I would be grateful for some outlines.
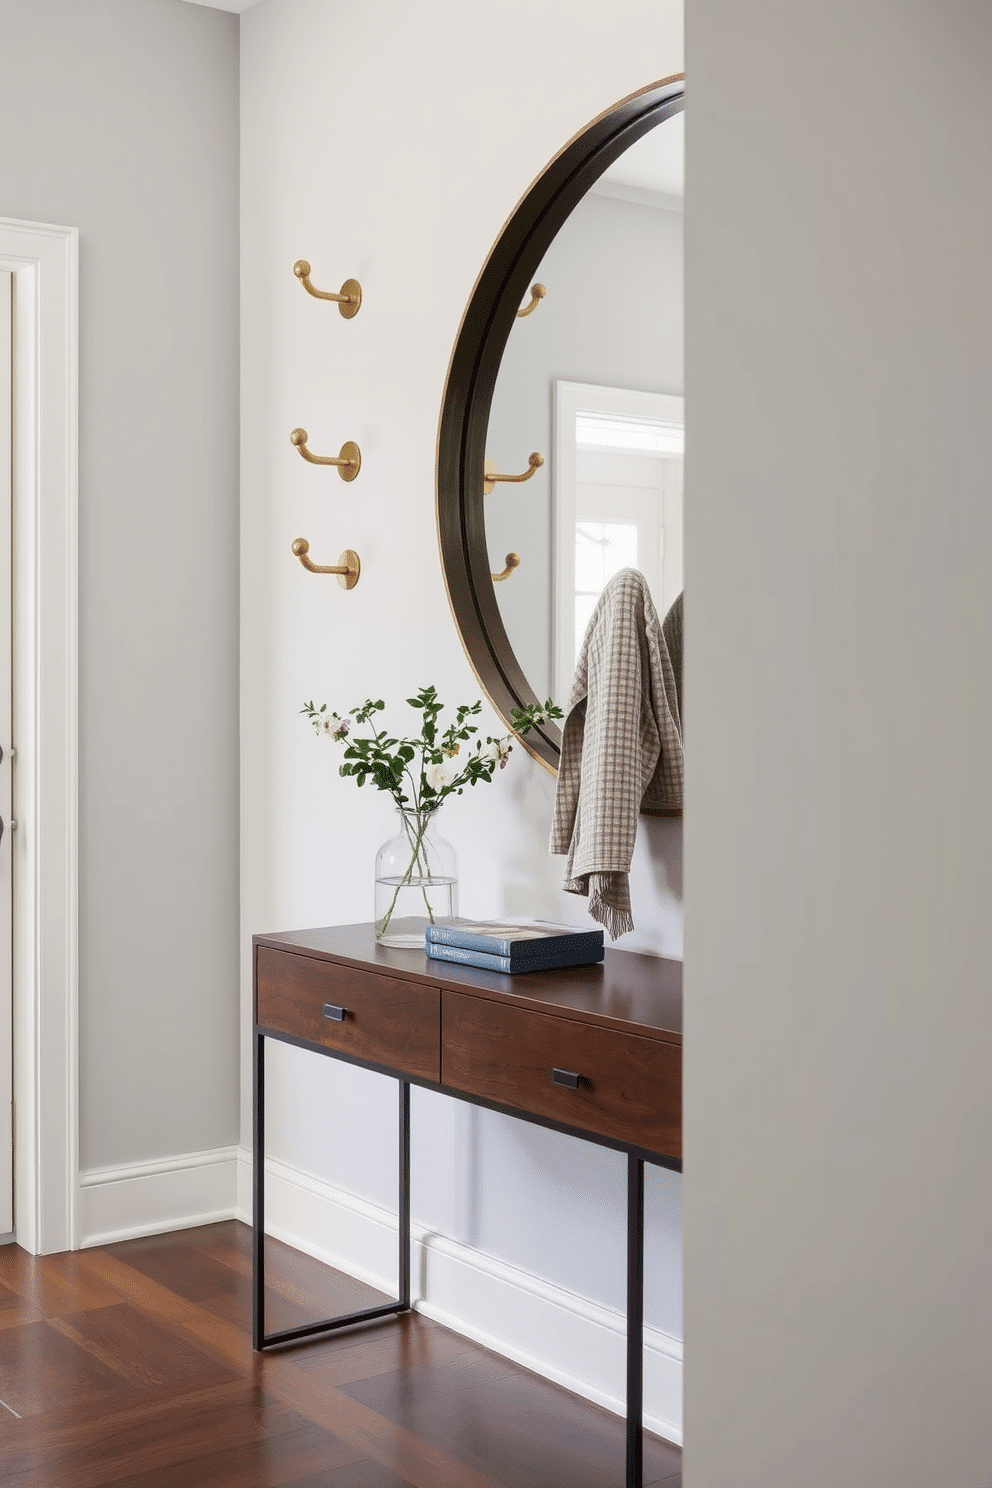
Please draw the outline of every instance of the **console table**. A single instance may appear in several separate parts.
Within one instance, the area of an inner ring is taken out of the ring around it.
[[[421,951],[399,951],[377,945],[371,924],[254,936],[254,1228],[253,1347],[258,1350],[410,1309],[410,1084],[414,1084],[627,1153],[627,1488],[640,1488],[642,1478],[643,1233],[645,1161],[681,1172],[682,963],[609,949],[602,964],[510,976],[429,958]],[[264,1322],[264,1051],[270,1038],[393,1076],[399,1088],[399,1293],[395,1302],[267,1335]]]

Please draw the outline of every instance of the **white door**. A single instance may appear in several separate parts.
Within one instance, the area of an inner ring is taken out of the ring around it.
[[[0,1239],[9,1235],[13,1228],[12,992],[11,723],[12,719],[11,548],[12,472],[12,307],[13,275],[0,269],[0,751],[0,820],[3,829],[0,838]]]

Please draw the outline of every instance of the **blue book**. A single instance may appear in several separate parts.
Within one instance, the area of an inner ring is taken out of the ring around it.
[[[524,960],[515,960],[510,957],[458,946],[448,945],[425,939],[425,948],[429,958],[510,974],[523,974],[602,962],[605,954],[603,945],[585,950],[563,950],[556,954],[529,957]]]
[[[563,964],[560,959],[564,954],[570,958],[570,964],[577,964],[577,956],[604,950],[604,933],[602,929],[581,930],[541,920],[510,918],[501,922],[458,919],[427,926],[424,939],[430,953],[430,946],[456,947],[508,959],[514,967],[539,960],[545,964]]]

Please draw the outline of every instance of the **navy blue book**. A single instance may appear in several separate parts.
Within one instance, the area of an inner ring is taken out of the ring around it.
[[[501,922],[458,919],[426,926],[425,941],[429,954],[432,946],[454,947],[508,959],[513,967],[533,963],[539,959],[544,964],[580,964],[578,958],[592,952],[601,953],[594,959],[602,959],[605,932],[601,929],[580,930],[546,921],[511,917]]]
[[[583,950],[565,950],[549,955],[534,955],[522,960],[458,946],[447,945],[434,941],[425,939],[425,948],[429,958],[511,974],[524,974],[568,967],[602,962],[605,954],[602,942],[598,947]]]

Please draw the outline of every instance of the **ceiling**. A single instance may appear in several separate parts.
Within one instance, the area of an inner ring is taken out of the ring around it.
[[[259,2],[259,0],[187,0],[187,3],[199,4],[233,13],[240,14]]]

